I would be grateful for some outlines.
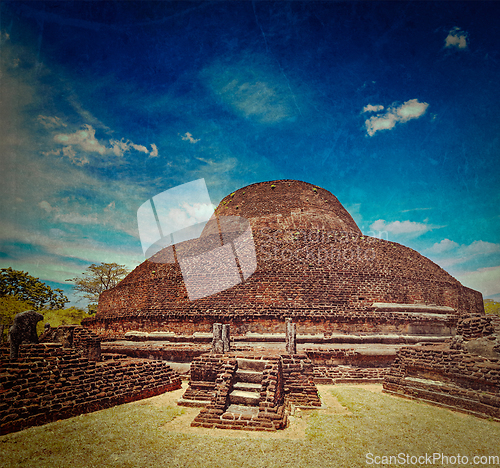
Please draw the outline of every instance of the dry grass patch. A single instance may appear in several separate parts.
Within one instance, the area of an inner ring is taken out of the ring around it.
[[[318,386],[327,410],[303,411],[296,413],[288,429],[275,433],[256,433],[195,428],[189,426],[198,409],[176,407],[175,401],[184,391],[180,390],[156,397],[0,437],[2,467],[69,467],[73,468],[86,467],[141,467],[250,467],[254,468],[291,467],[295,468],[352,467],[366,467],[366,453],[382,456],[403,453],[415,456],[437,452],[449,455],[499,455],[500,424],[380,393],[380,386]]]

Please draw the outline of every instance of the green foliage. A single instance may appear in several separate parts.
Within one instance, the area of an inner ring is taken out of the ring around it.
[[[29,308],[39,310],[45,308],[55,309],[63,307],[70,300],[63,294],[63,290],[59,289],[52,290],[52,288],[26,272],[14,270],[10,267],[0,269],[0,297],[10,296],[15,298],[20,301],[26,302],[30,304]]]
[[[63,325],[72,325],[70,324],[80,325],[83,319],[90,316],[84,310],[74,307],[69,307],[71,308],[57,310],[43,311],[42,312],[44,316],[44,320],[39,322],[37,325],[37,332],[39,336],[43,331],[45,323],[49,323],[53,329],[54,328]]]
[[[44,320],[37,323],[37,332],[39,336],[44,330],[44,324],[48,322],[53,328],[62,325],[81,324],[82,319],[89,316],[84,310],[72,307],[66,309],[52,310],[43,309],[39,311],[44,316]],[[31,303],[19,300],[12,296],[0,297],[0,324],[5,325],[3,338],[5,343],[8,335],[8,328],[12,325],[15,315],[21,312],[32,309]]]
[[[3,341],[5,342],[7,338],[9,328],[13,321],[16,314],[24,311],[32,309],[32,305],[26,301],[22,301],[13,296],[9,296],[0,297],[0,325],[4,325],[3,336]],[[1,336],[0,339],[1,342]]]
[[[121,265],[114,263],[102,263],[98,265],[94,264],[90,265],[81,277],[76,277],[71,279],[67,279],[75,284],[75,290],[86,298],[94,302],[97,302],[101,293],[116,286],[129,272],[125,267],[125,265]]]
[[[484,302],[485,313],[488,314],[500,315],[500,302],[497,302],[491,299],[485,299]]]

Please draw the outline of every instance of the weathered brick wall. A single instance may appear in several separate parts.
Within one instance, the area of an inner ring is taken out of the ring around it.
[[[39,344],[21,345],[19,359],[10,363],[8,347],[0,347],[1,370],[0,379],[0,429],[3,434],[65,418],[110,407],[115,405],[146,398],[179,388],[182,384],[179,377],[165,362],[133,359],[115,359],[98,362],[87,359],[80,350],[72,348],[64,348],[58,343],[43,343]]]
[[[405,347],[400,349],[390,371],[384,381],[384,391],[404,396],[426,400],[442,405],[459,409],[473,414],[488,416],[500,420],[500,360],[493,358],[489,359],[478,355],[468,353],[460,349],[450,349],[448,345],[430,345],[428,346]]]
[[[304,351],[313,364],[314,368],[314,382],[323,384],[369,382],[383,382],[384,376],[389,372],[390,367],[396,356],[395,354],[388,352],[361,353],[354,349],[307,349]]]
[[[328,366],[314,365],[314,382],[320,384],[362,383],[383,383],[385,376],[390,372],[390,367],[373,368],[367,367],[359,367],[344,365],[326,365]]]
[[[462,336],[464,340],[470,340],[481,337],[491,335],[495,332],[495,330],[492,324],[492,320],[490,316],[475,316],[467,318],[460,320],[457,326],[457,335]]]
[[[376,314],[372,309],[373,302],[383,302],[407,304],[422,303],[453,307],[457,316],[470,313],[484,313],[482,298],[479,292],[466,288],[437,265],[413,250],[396,243],[362,235],[350,216],[332,194],[320,188],[299,181],[277,181],[270,183],[262,183],[243,188],[225,198],[216,210],[217,216],[241,216],[250,222],[257,258],[257,269],[247,280],[221,292],[190,302],[173,247],[169,247],[153,258],[157,261],[146,261],[138,267],[115,288],[101,295],[97,317],[86,319],[84,324],[100,334],[121,333],[128,330],[171,330],[181,334],[196,331],[210,331],[214,321],[230,322],[236,326],[235,333],[273,331],[268,328],[280,326],[285,317],[293,317],[300,333],[304,330],[322,332],[335,331],[340,327],[349,331],[372,332],[383,331],[408,332],[414,322],[423,324],[423,330],[435,323],[443,329],[455,326],[456,319],[442,324],[438,318],[419,318],[411,314]],[[209,230],[200,239],[178,244],[175,250],[199,253],[202,244],[216,246],[219,236]],[[212,280],[200,276],[199,282]]]
[[[74,348],[80,350],[83,354],[83,355],[91,360],[97,361],[101,361],[101,350],[100,339],[97,335],[87,328],[77,325],[65,325],[57,327],[46,329],[39,338],[39,343],[61,343],[66,348]]]
[[[321,406],[321,402],[319,398],[317,389],[314,383],[314,368],[310,359],[304,354],[296,354],[294,355],[282,355],[281,358],[283,369],[283,373],[284,391],[288,401],[293,404],[299,406]]]
[[[205,354],[196,358],[191,362],[189,386],[182,398],[186,400],[211,401],[215,389],[215,385],[218,377],[222,372],[222,368],[225,361],[223,355]]]
[[[212,332],[213,323],[230,323],[232,335],[244,335],[249,332],[260,333],[283,333],[285,326],[285,317],[292,317],[297,327],[297,334],[323,333],[327,335],[332,333],[393,334],[426,334],[451,336],[455,329],[458,316],[436,316],[431,318],[413,313],[377,313],[369,309],[350,311],[333,310],[326,306],[297,309],[280,309],[271,304],[266,310],[249,309],[246,316],[240,309],[237,314],[230,310],[212,310],[166,311],[161,314],[149,313],[139,317],[130,315],[115,318],[111,317],[97,318],[91,320],[85,319],[84,325],[90,328],[100,335],[102,339],[118,337],[123,337],[127,331],[138,330],[146,332],[161,331],[170,331],[180,335],[191,335],[196,332]]]

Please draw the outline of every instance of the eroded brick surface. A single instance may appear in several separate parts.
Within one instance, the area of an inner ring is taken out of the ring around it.
[[[500,420],[500,359],[487,358],[474,354],[470,354],[461,349],[451,349],[448,344],[401,348],[384,382],[384,391],[407,397],[422,399],[475,414],[494,418]]]
[[[19,359],[9,362],[8,347],[0,347],[1,372],[0,377],[0,429],[3,434],[62,419],[161,394],[181,387],[180,377],[165,362],[131,358],[110,359],[100,362],[88,359],[82,349],[65,348],[59,343],[42,343],[40,344],[21,345]]]

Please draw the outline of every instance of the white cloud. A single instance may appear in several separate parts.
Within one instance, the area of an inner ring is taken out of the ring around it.
[[[158,157],[158,150],[156,145],[155,144],[151,144],[152,149],[149,155],[151,157]]]
[[[181,206],[193,220],[193,224],[202,222],[210,218],[214,212],[215,208],[212,204],[202,203],[195,203],[191,204],[185,203]]]
[[[44,200],[45,201],[41,201],[38,205],[44,210],[48,213],[50,213],[52,211],[52,207],[48,202]]]
[[[368,104],[370,105],[365,106],[363,109],[362,113],[369,112],[378,112],[384,109],[384,107],[383,105],[379,105],[375,106]]]
[[[465,49],[467,46],[468,35],[458,27],[454,27],[449,33],[445,40],[445,48],[449,48],[454,47],[460,49]]]
[[[123,153],[129,152],[133,149],[146,154],[150,154],[150,156],[154,157],[158,155],[158,151],[156,145],[152,144],[152,148],[151,152],[143,145],[136,144],[128,140],[120,139],[122,140],[109,140],[111,147],[110,151],[116,156],[121,157],[125,154]]]
[[[217,62],[203,71],[202,76],[206,78],[210,87],[220,100],[237,114],[247,119],[266,124],[271,124],[294,119],[301,113],[299,106],[300,95],[295,95],[288,77],[264,56],[258,57],[254,55],[250,57],[245,57],[238,63],[229,64]]]
[[[72,146],[67,146],[62,148],[62,154],[66,157],[73,163],[78,166],[83,166],[87,164],[89,164],[89,159],[84,155],[77,155],[77,153],[73,148]]]
[[[396,221],[388,223],[384,220],[380,219],[373,223],[369,228],[373,231],[386,231],[393,234],[398,235],[405,235],[409,234],[416,235],[420,235],[432,230],[440,228],[443,226],[437,226],[423,223],[408,221]]]
[[[79,146],[83,151],[91,153],[92,152],[96,152],[102,155],[106,154],[106,147],[99,143],[95,136],[95,129],[91,126],[86,124],[79,130],[71,134],[57,134],[53,137],[55,141],[66,146]]]
[[[47,129],[51,129],[59,127],[67,127],[67,126],[59,117],[51,116],[53,117],[48,116],[40,115],[37,117],[37,121],[43,126]]]
[[[427,249],[426,248],[426,252],[431,253],[438,254],[450,251],[455,249],[460,246],[459,245],[459,244],[449,239],[443,239],[443,240],[437,243],[436,243],[431,247]]]
[[[404,122],[421,117],[426,111],[428,104],[426,103],[421,103],[416,99],[406,101],[403,105],[396,109],[397,116],[399,121]]]
[[[393,128],[396,124],[397,118],[395,114],[389,113],[382,116],[374,116],[364,122],[368,133],[372,137],[377,131],[384,130],[389,130]]]
[[[99,220],[97,214],[93,214],[83,215],[76,212],[70,213],[59,213],[55,215],[55,220],[59,222],[71,224],[85,225],[92,224],[97,224]]]
[[[500,244],[483,241],[475,241],[468,245],[463,244],[461,245],[448,239],[445,239],[440,242],[435,244],[423,252],[430,255],[438,264],[444,268],[449,268],[458,265],[464,265],[468,263],[480,261],[483,259],[489,258],[493,255],[500,255]]]
[[[181,139],[185,141],[188,141],[193,144],[197,143],[197,142],[201,140],[197,139],[194,139],[191,133],[187,132],[185,134],[181,136]]]
[[[149,153],[148,149],[144,146],[143,145],[139,145],[132,143],[130,143],[130,147],[134,148],[137,151],[144,153],[149,154]]]
[[[496,295],[500,293],[500,266],[494,266],[496,267],[482,268],[475,271],[468,272],[457,276],[457,279],[465,286],[480,291],[484,297]]]
[[[389,130],[395,127],[396,123],[404,123],[410,120],[419,118],[424,115],[429,105],[430,104],[418,102],[418,99],[412,99],[397,107],[393,106],[386,110],[385,114],[379,114],[368,119],[365,122],[366,129],[369,136],[373,136],[377,131],[384,130]],[[373,111],[378,108],[384,106],[373,106],[369,105],[364,108],[370,107],[369,111]]]

